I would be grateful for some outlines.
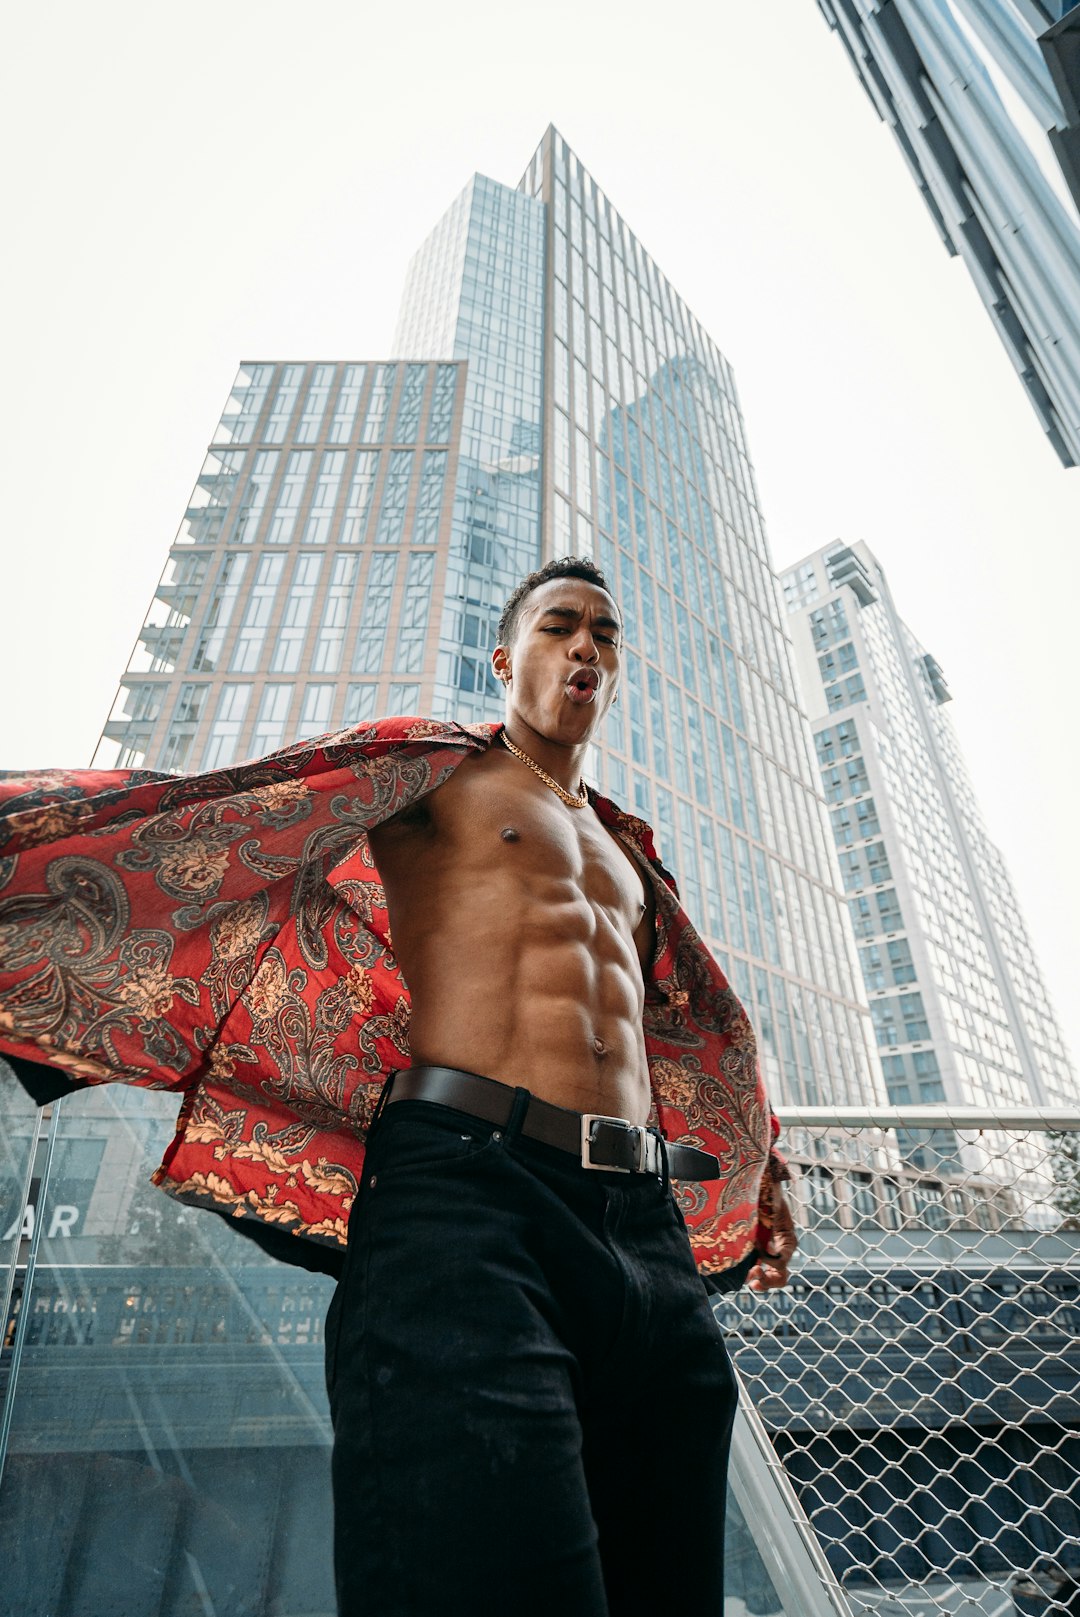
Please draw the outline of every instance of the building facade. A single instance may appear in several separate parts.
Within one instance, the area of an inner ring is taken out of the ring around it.
[[[797,663],[890,1100],[896,1104],[947,1102],[957,1107],[1075,1106],[1078,1087],[1001,854],[987,835],[946,705],[951,697],[940,667],[900,618],[881,565],[864,544],[832,544],[784,573],[782,587],[794,634]]]
[[[292,740],[387,714],[417,712],[432,691],[436,671],[428,620],[444,590],[466,367],[459,364],[255,363],[240,368],[96,753],[95,762],[185,772],[213,769],[279,748]]]
[[[962,256],[1047,436],[1065,466],[1080,463],[1080,8],[1063,0],[818,0],[879,115],[892,130],[948,252]]]

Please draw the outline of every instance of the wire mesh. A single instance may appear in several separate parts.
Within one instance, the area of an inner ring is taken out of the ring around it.
[[[886,1113],[789,1113],[784,1120],[801,1248],[785,1291],[726,1294],[716,1304],[737,1368],[837,1579],[854,1611],[913,1617],[945,1612],[992,1617],[1047,1617],[1080,1613],[1080,1114],[918,1113],[897,1107]]]

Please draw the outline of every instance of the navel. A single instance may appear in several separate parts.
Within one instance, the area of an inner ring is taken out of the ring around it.
[[[599,1058],[607,1054],[607,1047],[605,1043],[599,1036],[593,1038],[593,1047],[596,1054]]]
[[[500,833],[501,839],[507,842],[512,842],[520,840],[520,834],[517,829],[511,826],[506,826],[501,829]]]

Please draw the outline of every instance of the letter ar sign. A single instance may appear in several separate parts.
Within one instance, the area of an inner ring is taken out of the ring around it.
[[[49,1209],[48,1223],[43,1232],[46,1239],[71,1238],[81,1212],[76,1206],[68,1204],[56,1204]],[[16,1216],[0,1238],[5,1242],[16,1239],[28,1240],[33,1237],[36,1224],[36,1202],[30,1201],[25,1207],[21,1220]]]

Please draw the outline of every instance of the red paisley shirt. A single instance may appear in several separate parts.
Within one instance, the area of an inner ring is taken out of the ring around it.
[[[409,995],[393,955],[384,896],[365,832],[444,782],[463,759],[490,746],[502,727],[400,718],[321,737],[236,768],[188,778],[129,771],[43,772],[0,780],[0,1053],[56,1067],[70,1079],[93,1083],[111,1080],[175,1090],[182,1096],[175,1137],[153,1179],[178,1199],[340,1249],[363,1161],[365,1135],[386,1073],[409,1065]],[[643,1017],[656,1121],[668,1138],[702,1146],[720,1157],[721,1181],[677,1186],[697,1259],[704,1274],[722,1272],[769,1238],[768,1158],[779,1127],[768,1109],[747,1014],[679,904],[674,882],[657,860],[649,826],[591,792],[594,809],[640,863],[656,895],[656,944]]]

